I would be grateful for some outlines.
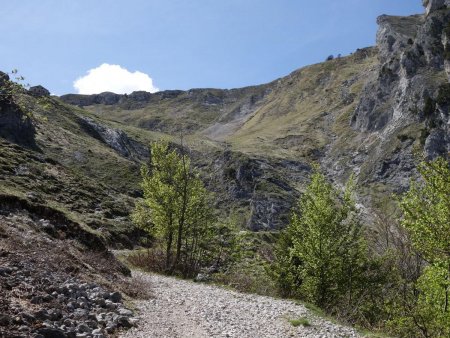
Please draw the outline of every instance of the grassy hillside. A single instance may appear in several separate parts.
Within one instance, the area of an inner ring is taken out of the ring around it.
[[[406,123],[393,125],[386,133],[355,130],[349,123],[367,94],[366,84],[383,80],[383,70],[380,64],[380,51],[375,47],[358,50],[350,56],[339,58],[300,69],[287,76],[264,85],[229,90],[211,89],[194,89],[186,91],[166,91],[152,94],[139,91],[125,96],[106,92],[98,95],[67,95],[60,98],[50,97],[35,98],[25,94],[19,96],[31,114],[36,128],[35,140],[40,154],[56,163],[48,165],[54,173],[52,177],[61,187],[72,182],[81,191],[64,192],[62,188],[55,188],[47,193],[49,182],[42,183],[43,187],[36,187],[36,194],[59,208],[65,209],[95,228],[133,229],[128,218],[135,197],[139,195],[139,166],[147,157],[143,151],[152,140],[166,139],[176,144],[183,138],[184,145],[190,148],[195,165],[201,170],[205,183],[216,195],[218,205],[226,214],[237,213],[243,226],[256,230],[269,230],[286,225],[290,210],[305,185],[313,162],[318,162],[330,178],[337,184],[341,184],[354,172],[359,186],[360,202],[368,207],[379,205],[389,192],[405,190],[418,158],[414,154],[423,148],[425,124],[419,120],[409,119]],[[6,178],[1,189],[23,196],[27,194],[27,180],[21,177]],[[444,79],[444,71],[427,70],[427,78],[433,77],[435,83]],[[87,197],[81,202],[72,201],[77,194]],[[48,169],[41,163],[36,165],[43,172]],[[13,169],[21,164],[5,163]],[[61,198],[64,193],[72,198]]]
[[[103,119],[154,131],[160,132],[176,139],[180,132],[188,136],[189,145],[195,149],[205,146],[229,147],[233,150],[260,157],[272,157],[296,159],[300,156],[307,157],[320,150],[329,142],[336,127],[342,135],[343,129],[349,129],[347,120],[361,91],[363,84],[377,63],[376,49],[363,49],[350,56],[303,68],[285,77],[265,85],[231,90],[199,89],[180,92],[175,96],[165,97],[164,92],[155,94],[139,108],[130,108],[130,96],[123,98],[121,102],[113,105],[97,104],[84,107],[88,111]]]
[[[375,133],[365,133],[351,129],[350,120],[364,93],[363,89],[367,82],[378,78],[380,67],[377,48],[364,48],[350,55],[300,69],[285,77],[264,85],[230,90],[208,89],[195,89],[187,91],[169,91],[152,94],[139,92],[128,95],[103,94],[91,96],[73,95],[62,96],[61,100],[83,107],[76,110],[78,114],[90,115],[110,125],[123,130],[133,138],[145,144],[151,140],[162,138],[178,143],[182,135],[186,145],[195,152],[194,159],[197,166],[201,167],[206,182],[228,209],[241,214],[242,224],[253,229],[265,229],[278,228],[286,224],[290,209],[305,185],[312,162],[319,162],[331,178],[338,184],[344,182],[354,172],[360,184],[361,202],[373,206],[386,195],[407,183],[409,166],[401,169],[395,159],[396,153],[403,151],[410,154],[414,147],[419,149],[421,124],[406,125],[396,131],[393,136],[384,139]],[[386,185],[387,180],[393,177],[394,184]],[[99,167],[108,168],[108,164],[98,163]],[[95,157],[110,158],[103,153]],[[131,176],[128,182],[134,182]]]
[[[134,231],[127,216],[134,205],[133,195],[138,187],[139,177],[139,163],[121,156],[107,145],[90,135],[81,127],[80,119],[89,116],[87,112],[64,104],[56,99],[47,97],[35,98],[25,94],[17,94],[15,98],[27,114],[21,117],[25,120],[31,119],[35,128],[33,137],[36,144],[35,148],[24,147],[0,138],[0,193],[15,196],[62,211],[72,219],[89,227],[107,240],[110,244],[128,244],[128,240],[119,236],[123,232],[130,234]],[[24,114],[21,110],[15,114]]]

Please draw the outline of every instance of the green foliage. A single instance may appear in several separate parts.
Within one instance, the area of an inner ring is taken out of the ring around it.
[[[412,182],[410,190],[404,195],[401,201],[401,206],[404,216],[401,223],[409,232],[413,246],[418,252],[429,264],[415,284],[409,313],[398,314],[393,321],[402,334],[413,334],[425,337],[450,337],[450,216],[450,171],[448,162],[441,157],[436,160],[428,163],[424,162],[420,164],[419,171],[422,177],[421,183]]]
[[[450,282],[449,273],[450,275],[449,265],[443,264],[435,264],[427,267],[418,281],[418,290],[420,291],[417,309],[420,319],[421,317],[423,322],[423,327],[427,332],[430,337],[450,337],[450,319],[449,298]]]
[[[272,296],[276,296],[276,287],[274,281],[270,276],[270,266],[268,260],[266,249],[270,250],[266,241],[265,234],[262,239],[259,238],[261,234],[256,234],[249,231],[238,231],[235,227],[236,220],[232,219],[229,226],[231,229],[228,236],[230,245],[222,246],[225,250],[221,263],[216,265],[220,268],[220,272],[213,275],[213,281],[220,284],[229,286],[238,291]]]
[[[176,270],[186,276],[190,276],[196,273],[209,257],[210,250],[209,243],[214,234],[213,222],[214,218],[209,204],[207,192],[197,173],[191,169],[189,158],[184,154],[178,154],[176,150],[169,150],[168,142],[158,142],[151,145],[151,162],[149,166],[145,165],[141,168],[141,175],[143,180],[141,185],[144,193],[144,199],[137,206],[132,216],[133,222],[165,244],[165,271],[171,273]]]
[[[450,262],[450,171],[447,160],[441,158],[429,163],[421,163],[418,169],[423,178],[423,185],[413,181],[410,189],[404,196],[401,202],[401,207],[404,214],[404,218],[401,223],[410,233],[414,246],[423,256],[430,263],[441,261]]]
[[[214,260],[214,265],[221,268],[223,270],[236,263],[242,260],[244,254],[245,236],[245,232],[238,232],[237,221],[233,214],[226,222],[216,225],[214,229],[214,235],[208,244],[209,248],[214,248],[215,255]]]
[[[270,272],[276,283],[277,288],[282,297],[295,297],[297,291],[302,283],[302,279],[298,272],[298,268],[302,263],[298,257],[290,254],[293,246],[293,226],[288,226],[285,230],[281,232],[280,237],[275,248],[275,255],[276,259]]]
[[[293,319],[289,320],[289,321],[292,326],[297,327],[301,325],[305,327],[307,327],[311,326],[311,324],[307,318],[303,317],[297,319]]]
[[[361,227],[356,215],[354,203],[352,198],[353,180],[350,179],[343,194],[330,183],[326,179],[324,175],[316,171],[311,178],[311,182],[299,202],[298,209],[292,216],[291,222],[279,242],[277,261],[274,268],[278,285],[281,289],[283,294],[290,294],[329,309],[334,307],[345,298],[347,302],[352,302],[355,292],[363,271],[365,252],[365,244],[361,234]]]

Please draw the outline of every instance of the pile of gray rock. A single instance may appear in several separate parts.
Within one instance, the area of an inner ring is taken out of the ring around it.
[[[73,240],[58,240],[47,235],[45,229],[38,228],[49,223],[44,220],[37,221],[24,211],[11,213],[5,212],[5,204],[3,199],[2,210],[0,210],[0,337],[17,338],[25,337],[42,338],[76,338],[80,337],[101,338],[115,336],[117,331],[135,326],[136,320],[133,313],[124,306],[122,294],[118,290],[125,285],[117,262],[105,252],[92,252]],[[65,231],[66,236],[71,232]]]
[[[122,302],[122,295],[118,292],[109,292],[95,283],[84,283],[74,279],[63,282],[58,281],[58,278],[49,277],[38,280],[32,280],[32,273],[27,270],[21,270],[17,268],[0,267],[0,275],[2,279],[2,288],[13,288],[33,305],[25,310],[19,307],[12,313],[0,315],[0,334],[3,326],[14,326],[17,333],[14,337],[31,337],[38,338],[61,337],[79,338],[83,337],[104,338],[121,328],[130,328],[136,323],[137,319],[133,318],[133,312],[125,308]]]

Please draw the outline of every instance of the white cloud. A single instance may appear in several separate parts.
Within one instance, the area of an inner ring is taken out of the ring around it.
[[[134,91],[140,91],[155,92],[160,90],[153,85],[153,81],[147,74],[137,71],[131,72],[119,65],[112,65],[105,63],[98,67],[89,70],[86,75],[79,78],[75,81],[73,85],[78,94],[96,94],[107,91],[121,94],[130,93]]]

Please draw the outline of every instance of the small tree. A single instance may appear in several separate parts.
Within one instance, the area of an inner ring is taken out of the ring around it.
[[[412,182],[410,190],[402,197],[401,206],[404,216],[401,223],[409,232],[414,247],[428,264],[417,283],[418,297],[416,305],[407,318],[403,318],[403,322],[407,322],[416,327],[424,337],[450,337],[450,171],[448,162],[444,158],[439,158],[431,163],[422,162],[418,168],[422,178],[422,183]]]
[[[206,244],[213,233],[212,223],[213,217],[208,201],[208,195],[197,173],[192,170],[188,156],[184,154],[180,154],[175,150],[169,150],[168,142],[157,142],[151,145],[151,160],[149,165],[144,165],[141,169],[141,175],[143,180],[141,184],[145,198],[137,205],[132,218],[136,224],[164,243],[165,249],[165,271],[172,274],[176,269],[186,276],[194,274],[199,268],[208,251]]]
[[[278,268],[279,284],[291,284],[295,294],[322,307],[330,308],[345,295],[347,301],[351,303],[357,281],[361,274],[362,261],[365,256],[360,224],[356,217],[354,202],[352,198],[353,180],[350,179],[342,196],[339,191],[317,170],[311,177],[311,182],[299,202],[298,210],[293,213],[290,223],[282,240],[283,244],[288,250],[288,255],[278,255]]]

